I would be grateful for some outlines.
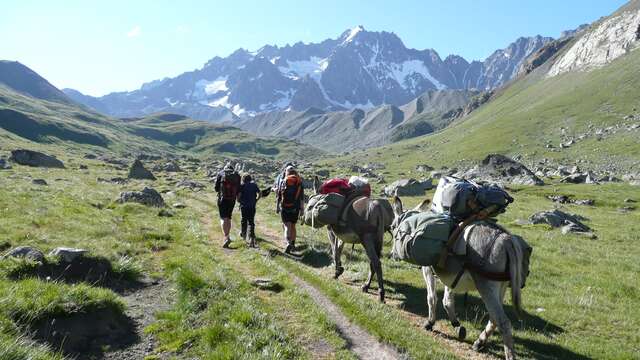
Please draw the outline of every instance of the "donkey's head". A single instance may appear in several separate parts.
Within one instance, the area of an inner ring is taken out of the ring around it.
[[[394,195],[392,206],[394,215],[394,219],[391,225],[391,231],[395,233],[395,229],[399,226],[401,221],[406,217],[404,213],[409,212],[415,213],[428,211],[429,209],[430,200],[428,199],[423,200],[422,202],[413,209],[408,211],[404,211],[404,207],[401,199],[396,195]]]
[[[314,195],[318,194],[320,190],[321,183],[317,175],[315,175],[313,181],[313,187]]]

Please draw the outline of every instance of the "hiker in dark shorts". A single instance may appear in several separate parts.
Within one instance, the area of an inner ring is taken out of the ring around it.
[[[292,166],[288,167],[279,187],[279,208],[284,231],[284,236],[286,243],[285,253],[289,253],[295,249],[296,234],[296,223],[303,209],[304,199],[304,192],[302,180],[294,168]]]
[[[245,174],[242,178],[242,183],[238,195],[238,200],[240,204],[241,216],[241,230],[240,237],[246,240],[248,234],[248,242],[250,247],[256,247],[255,228],[255,223],[256,205],[258,200],[261,196],[261,192],[258,186],[253,181],[251,175]]]
[[[218,199],[217,203],[219,211],[221,225],[224,237],[223,238],[223,247],[227,248],[231,241],[230,235],[232,214],[240,186],[240,177],[231,164],[227,164],[217,175],[215,183],[215,190],[218,194]]]

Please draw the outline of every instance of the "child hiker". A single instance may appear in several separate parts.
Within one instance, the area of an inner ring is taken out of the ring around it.
[[[241,216],[241,230],[240,237],[246,240],[248,235],[248,242],[250,247],[257,247],[255,235],[255,224],[254,220],[256,212],[256,204],[261,195],[261,192],[257,185],[253,182],[251,175],[245,174],[242,178],[242,183],[238,195],[238,200],[240,204]]]

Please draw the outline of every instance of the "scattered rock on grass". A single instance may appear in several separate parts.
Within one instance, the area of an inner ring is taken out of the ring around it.
[[[502,184],[506,183],[524,185],[544,185],[543,181],[524,165],[506,156],[498,154],[490,154],[477,166],[465,172],[460,172],[456,174],[459,177],[469,179]]]
[[[32,184],[37,185],[47,186],[48,185],[46,181],[43,179],[33,179],[32,182]]]
[[[83,257],[87,252],[87,250],[75,248],[59,247],[52,250],[49,254],[49,256],[57,257],[61,260],[67,263],[73,262],[77,259]]]
[[[144,166],[140,160],[136,159],[131,166],[129,170],[128,178],[131,179],[152,180],[156,180],[156,177],[147,169]]]
[[[159,217],[172,217],[174,216],[174,212],[170,210],[166,209],[161,209],[158,214]]]
[[[24,258],[38,262],[44,262],[44,254],[38,249],[33,247],[25,246],[19,246],[9,251],[4,257]]]
[[[176,187],[181,188],[188,188],[193,191],[200,190],[205,188],[205,185],[195,181],[186,179],[183,179],[176,184]]]
[[[186,208],[186,205],[182,203],[177,202],[179,203],[174,203],[172,206],[177,209],[182,209]]]
[[[569,214],[557,209],[548,211],[544,211],[533,214],[529,219],[530,223],[535,224],[547,224],[555,228],[563,228],[562,233],[565,234],[569,232],[588,233],[592,230],[580,221],[585,219],[579,215]]]
[[[161,195],[153,188],[146,187],[141,191],[134,191],[122,192],[116,202],[120,203],[133,202],[142,204],[147,206],[160,207],[165,207],[165,202]]]
[[[9,160],[21,165],[36,167],[59,168],[63,168],[65,167],[62,161],[59,160],[53,156],[49,155],[40,152],[29,150],[21,149],[11,151],[11,156]]]
[[[271,279],[265,278],[257,278],[253,280],[252,285],[260,289],[269,291],[278,292],[282,291],[283,287],[279,283],[275,282]]]
[[[393,196],[397,194],[399,196],[419,196],[424,195],[426,190],[431,189],[433,185],[431,179],[425,182],[421,182],[414,179],[400,179],[385,187],[384,190],[384,194],[388,196]]]
[[[11,165],[5,160],[7,159],[1,158],[0,159],[0,170],[4,170],[11,169]]]

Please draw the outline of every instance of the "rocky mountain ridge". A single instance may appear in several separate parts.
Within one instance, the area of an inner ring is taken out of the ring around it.
[[[250,115],[272,111],[286,110],[303,111],[311,107],[331,111],[340,111],[358,108],[368,109],[382,105],[402,105],[430,90],[485,90],[499,87],[513,78],[524,60],[553,39],[539,36],[518,39],[507,47],[496,51],[484,61],[468,61],[458,55],[450,55],[443,60],[437,52],[431,49],[419,50],[408,48],[395,33],[366,31],[361,25],[344,32],[337,38],[307,44],[300,42],[282,47],[267,45],[254,52],[239,49],[227,57],[214,57],[200,69],[144,84],[137,90],[129,92],[116,92],[97,98],[87,96],[71,89],[64,89],[65,93],[74,100],[105,114],[118,117],[135,117],[157,112],[175,112],[198,119],[219,122],[234,120],[235,116]]]

